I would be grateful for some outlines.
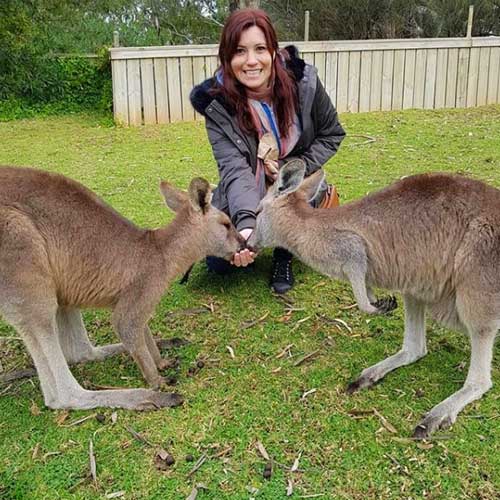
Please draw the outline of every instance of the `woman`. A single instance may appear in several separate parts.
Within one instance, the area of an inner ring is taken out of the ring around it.
[[[228,214],[244,238],[248,239],[255,225],[256,209],[266,190],[266,186],[276,179],[278,170],[283,163],[297,156],[306,162],[306,176],[322,167],[336,152],[345,134],[338,120],[337,114],[317,75],[317,70],[298,58],[298,50],[293,45],[279,51],[276,33],[267,14],[260,9],[236,10],[227,20],[222,32],[219,48],[220,65],[214,77],[193,88],[190,96],[193,107],[204,116],[208,135],[219,170],[220,180],[212,201],[215,206]],[[276,293],[284,293],[292,287],[294,281],[291,266],[292,255],[284,249],[276,248],[273,254],[271,286]],[[245,267],[253,263],[255,256],[250,250],[246,249],[233,255],[232,266]],[[220,273],[229,272],[231,265],[220,259],[210,258],[206,260],[209,268]]]

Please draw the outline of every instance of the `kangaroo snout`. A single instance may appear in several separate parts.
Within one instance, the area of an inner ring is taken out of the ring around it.
[[[247,248],[248,248],[247,243],[247,241],[241,234],[237,233],[238,235],[238,242],[239,244],[238,249],[237,251],[239,252]]]
[[[248,239],[245,243],[245,248],[246,248],[255,253],[258,253],[260,249],[257,244],[256,230],[254,228],[254,231],[253,231]]]

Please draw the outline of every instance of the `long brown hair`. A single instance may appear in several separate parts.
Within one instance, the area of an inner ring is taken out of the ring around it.
[[[256,133],[249,109],[245,88],[236,78],[231,67],[231,61],[237,50],[242,33],[253,26],[260,28],[264,33],[268,49],[273,57],[273,61],[270,85],[271,89],[271,97],[281,134],[286,134],[290,126],[293,122],[297,107],[297,94],[296,85],[292,75],[285,67],[283,56],[279,52],[277,35],[269,17],[262,9],[241,9],[232,13],[226,21],[221,36],[219,47],[219,54],[220,66],[218,70],[222,72],[223,84],[217,91],[221,93],[236,111],[239,123],[243,130],[249,133]]]

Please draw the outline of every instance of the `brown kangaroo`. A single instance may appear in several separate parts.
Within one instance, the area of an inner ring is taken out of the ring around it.
[[[228,259],[246,243],[232,225],[228,217],[210,204],[211,192],[207,181],[199,178],[192,180],[187,194],[163,181],[159,186],[168,206],[176,212],[176,217],[169,225],[155,230],[141,229],[131,223],[84,186],[64,176],[28,168],[2,167],[0,171],[0,313],[21,335],[37,369],[46,405],[51,408],[87,409],[97,407],[119,407],[131,409],[149,409],[179,405],[183,400],[179,394],[136,389],[88,391],[82,388],[71,373],[68,364],[103,359],[110,355],[126,351],[132,355],[150,386],[157,390],[164,382],[158,371],[169,363],[162,358],[147,325],[166,288],[175,277],[185,272],[194,263],[209,254]],[[98,347],[91,345],[79,309],[88,307],[112,308],[112,321],[122,343]]]
[[[370,287],[374,286],[401,292],[406,313],[403,347],[398,353],[364,370],[358,379],[349,385],[348,392],[371,386],[392,370],[411,363],[426,355],[425,310],[445,326],[469,333],[471,345],[471,358],[469,371],[464,386],[431,410],[415,429],[415,437],[426,437],[436,429],[450,426],[464,407],[472,401],[478,399],[491,388],[491,365],[494,342],[500,323],[500,191],[481,182],[456,175],[440,174],[426,174],[407,177],[380,191],[334,209],[313,209],[307,202],[314,196],[323,177],[321,170],[304,179],[304,164],[295,160],[282,168],[277,181],[270,189],[258,208],[257,225],[247,244],[256,248],[279,246],[286,248],[306,263],[323,274],[350,282],[359,308],[368,313],[385,312],[396,305],[389,301],[377,301]]]

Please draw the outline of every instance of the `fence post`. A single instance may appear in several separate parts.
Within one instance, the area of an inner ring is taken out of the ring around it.
[[[470,5],[469,8],[468,20],[467,27],[467,38],[471,38],[472,36],[473,12],[474,14],[474,5]]]
[[[119,37],[119,33],[118,31],[114,31],[113,34],[113,47],[119,47],[120,45]]]
[[[311,11],[307,10],[305,12],[305,17],[304,36],[304,41],[306,41],[306,43],[309,39],[309,28],[310,16],[310,12]]]

